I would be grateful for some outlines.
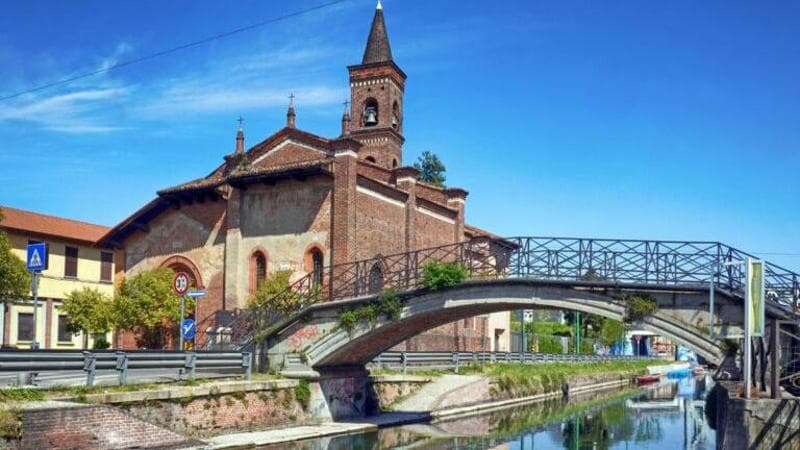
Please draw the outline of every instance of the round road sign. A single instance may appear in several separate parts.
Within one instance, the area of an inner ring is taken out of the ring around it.
[[[173,284],[173,288],[178,295],[184,295],[188,290],[190,282],[189,275],[184,272],[176,273]]]

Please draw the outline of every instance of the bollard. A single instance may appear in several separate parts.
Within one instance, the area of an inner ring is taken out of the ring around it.
[[[245,370],[245,380],[250,381],[252,376],[252,354],[249,352],[242,352],[242,366]]]
[[[127,384],[128,366],[128,355],[121,351],[116,351],[116,369],[119,373],[119,385],[123,385]]]
[[[196,373],[196,361],[197,357],[196,353],[192,352],[188,352],[183,356],[185,356],[184,363],[184,368],[185,372],[188,372],[188,376],[189,380],[194,380]]]
[[[402,369],[403,374],[406,374],[407,366],[407,357],[406,352],[401,352],[400,359],[401,359]]]
[[[90,352],[84,350],[83,354],[84,358],[84,366],[83,370],[87,373],[87,377],[86,386],[90,387],[94,386],[95,381],[96,369],[96,356]]]
[[[455,373],[458,374],[459,372],[459,356],[458,352],[456,352],[452,355],[452,359],[454,366]]]

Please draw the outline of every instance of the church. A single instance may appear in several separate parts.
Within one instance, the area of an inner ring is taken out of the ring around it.
[[[161,266],[188,273],[194,286],[208,291],[195,310],[199,342],[204,341],[204,333],[225,328],[234,312],[247,306],[248,298],[264,279],[276,271],[291,271],[294,279],[310,274],[320,275],[329,266],[479,238],[506,245],[504,240],[464,222],[468,191],[457,187],[442,188],[420,181],[418,170],[404,163],[404,93],[407,76],[393,59],[381,3],[375,10],[361,64],[349,66],[350,108],[341,118],[341,135],[326,138],[298,128],[295,104],[289,102],[285,127],[248,149],[241,125],[236,135],[234,149],[206,176],[158,191],[155,198],[110,230],[101,242],[124,252],[123,264],[118,264],[118,274],[124,277]],[[510,351],[510,316],[507,312],[476,317],[438,327],[399,345],[396,350],[483,350]],[[122,332],[116,344],[122,348],[136,347],[136,337]]]

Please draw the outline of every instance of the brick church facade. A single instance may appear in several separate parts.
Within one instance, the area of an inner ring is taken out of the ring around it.
[[[224,326],[231,311],[244,307],[261,279],[276,271],[289,270],[295,279],[310,273],[321,273],[323,267],[482,237],[504,245],[501,239],[465,223],[467,191],[456,187],[442,188],[422,182],[416,169],[403,164],[403,106],[406,75],[393,59],[380,3],[374,15],[362,63],[348,67],[351,93],[350,111],[343,113],[340,136],[328,138],[298,129],[294,104],[290,102],[285,127],[247,150],[241,126],[236,136],[234,149],[210,175],[158,191],[157,197],[112,229],[102,241],[124,251],[124,275],[132,275],[143,270],[166,267],[189,273],[195,285],[209,292],[198,304],[196,312],[200,342],[204,332]],[[498,313],[445,325],[403,343],[400,348],[411,350],[509,350],[509,313]],[[135,346],[134,336],[121,334],[118,346]]]

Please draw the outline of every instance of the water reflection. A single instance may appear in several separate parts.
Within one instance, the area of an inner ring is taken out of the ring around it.
[[[341,436],[284,444],[266,448],[284,448],[310,450],[331,450],[348,449],[379,450],[396,448],[429,450],[460,449],[497,449],[520,450],[545,449],[595,450],[616,449],[686,449],[709,450],[715,448],[715,434],[706,422],[704,411],[704,399],[711,382],[705,378],[689,377],[670,380],[643,390],[630,390],[604,393],[565,401],[553,401],[445,422],[389,428],[370,433],[348,436]]]

